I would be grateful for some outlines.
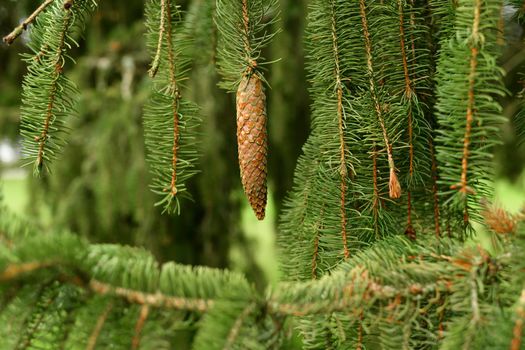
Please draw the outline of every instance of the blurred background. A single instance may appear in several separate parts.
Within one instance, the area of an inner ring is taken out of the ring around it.
[[[267,218],[262,222],[257,222],[243,195],[238,172],[235,132],[234,96],[218,89],[213,53],[196,57],[187,95],[201,106],[203,119],[202,132],[203,148],[199,175],[193,178],[190,187],[195,201],[184,201],[181,216],[161,215],[161,209],[154,207],[155,197],[149,190],[150,177],[145,159],[141,113],[151,82],[146,73],[150,59],[144,44],[143,0],[100,1],[98,10],[89,23],[80,47],[73,52],[77,65],[66,65],[66,73],[77,85],[81,93],[78,103],[79,118],[69,119],[71,131],[65,152],[54,165],[52,175],[39,179],[32,178],[29,167],[21,167],[18,125],[22,77],[26,67],[19,54],[26,51],[26,37],[22,37],[11,46],[0,45],[0,183],[5,203],[17,212],[31,217],[45,226],[62,227],[87,237],[94,242],[115,242],[144,246],[153,251],[161,261],[174,260],[182,263],[226,267],[244,272],[259,287],[279,279],[274,242],[278,218],[283,198],[292,185],[294,166],[309,129],[309,106],[307,77],[304,70],[303,34],[306,18],[307,0],[281,0],[281,20],[275,26],[280,32],[264,55],[270,60],[281,58],[269,70],[268,108],[270,141],[269,164],[269,181],[270,197]],[[525,197],[523,167],[525,156],[524,147],[517,143],[516,126],[512,117],[502,130],[505,143],[497,152],[498,179],[496,185],[498,194],[504,202],[519,206]],[[3,0],[0,4],[0,34],[5,35],[38,6],[41,1],[27,0]],[[522,36],[521,27],[517,27],[503,60],[508,68],[509,90],[515,94],[523,89],[522,85],[513,83],[523,64]],[[506,115],[513,116],[520,107],[518,99],[509,97],[503,101]],[[190,11],[203,0],[179,1],[183,8]]]

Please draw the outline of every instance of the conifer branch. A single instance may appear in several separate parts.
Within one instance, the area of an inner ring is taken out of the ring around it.
[[[90,289],[100,295],[114,295],[125,299],[129,302],[141,305],[146,305],[154,307],[160,307],[170,309],[185,310],[189,311],[204,312],[208,310],[213,304],[213,300],[206,299],[175,297],[165,295],[159,292],[155,293],[147,293],[135,290],[119,287],[113,287],[112,285],[95,280],[91,280],[89,284]]]
[[[478,63],[477,58],[479,51],[477,46],[479,38],[479,31],[481,7],[481,0],[475,0],[474,15],[471,38],[472,42],[471,45],[470,70],[468,78],[468,97],[466,115],[466,124],[463,144],[462,167],[460,186],[459,191],[465,195],[472,193],[472,189],[468,185],[467,177],[469,150],[472,129],[472,125],[474,121],[475,105],[475,94],[474,89]],[[465,206],[464,218],[465,222],[468,222],[468,216],[467,207]]]
[[[37,302],[39,309],[40,307],[40,312],[36,312],[31,315],[30,319],[26,320],[26,326],[23,334],[21,334],[17,344],[15,348],[17,350],[26,349],[30,347],[34,339],[35,334],[43,323],[48,310],[55,301],[57,297],[57,292],[55,288],[51,287],[49,290],[45,290],[42,292],[41,299]]]
[[[3,40],[6,44],[11,45],[23,32],[23,31],[27,30],[28,26],[33,23],[40,13],[46,9],[54,0],[45,0],[37,9],[18,26],[9,34],[3,37]]]
[[[191,197],[184,182],[197,173],[196,167],[197,153],[196,128],[201,120],[197,117],[198,111],[196,106],[182,98],[181,93],[182,86],[181,82],[187,79],[187,72],[191,61],[185,48],[189,48],[193,41],[190,33],[182,28],[180,11],[174,0],[150,0],[146,9],[146,13],[148,32],[148,43],[153,59],[150,74],[155,77],[152,94],[144,109],[144,121],[148,161],[152,169],[153,178],[152,191],[163,197],[155,204],[163,207],[163,211],[180,213],[180,198],[186,198]]]
[[[18,278],[23,275],[33,272],[37,270],[44,269],[48,268],[56,264],[51,262],[40,262],[36,261],[34,262],[28,262],[20,264],[11,264],[6,267],[0,274],[0,282],[6,282]]]
[[[525,289],[522,289],[520,298],[519,298],[515,313],[516,313],[516,319],[514,323],[513,332],[513,337],[511,341],[510,350],[521,350],[522,341],[523,327],[525,320]]]
[[[249,27],[250,18],[249,20],[248,5],[247,0],[242,0],[242,23],[243,31],[244,49],[247,54],[247,57],[250,52],[251,52],[251,48],[249,39],[250,33]],[[253,67],[250,65],[247,69],[250,74],[253,68]],[[255,60],[253,64],[255,64],[256,66]]]
[[[358,331],[357,339],[357,343],[356,350],[362,350],[363,348],[363,323],[364,315],[362,310],[359,316],[358,327],[357,333]]]
[[[372,151],[373,175],[373,188],[372,213],[374,230],[376,238],[380,238],[379,223],[379,212],[381,203],[380,202],[381,200],[379,192],[378,183],[378,178],[377,155],[377,151],[375,142],[374,142]]]
[[[314,238],[314,251],[312,255],[311,272],[311,278],[313,279],[317,279],[317,269],[319,254],[319,238],[320,234],[318,229]]]
[[[497,58],[500,52],[497,42],[497,25],[498,15],[501,4],[498,0],[459,1],[459,9],[455,13],[457,34],[442,43],[442,52],[440,56],[437,71],[437,94],[438,100],[436,106],[438,121],[436,141],[436,158],[440,164],[440,182],[444,185],[440,192],[445,197],[447,220],[452,225],[462,227],[465,233],[469,232],[472,221],[481,221],[479,200],[484,197],[490,199],[492,190],[489,184],[492,179],[493,167],[489,166],[493,159],[492,150],[501,141],[497,131],[504,120],[500,104],[495,97],[506,95],[501,80],[503,73],[497,62]],[[449,93],[456,90],[456,94]],[[464,113],[462,117],[460,111]]]
[[[374,301],[396,299],[395,298],[411,296],[424,296],[434,293],[439,290],[442,293],[450,292],[451,282],[447,280],[443,280],[425,285],[415,283],[401,289],[388,285],[383,285],[368,279],[367,271],[363,271],[362,268],[357,268],[350,273],[356,272],[363,273],[363,277],[356,277],[356,279],[342,288],[342,295],[334,295],[329,303],[307,302],[286,303],[270,298],[268,305],[269,312],[281,315],[285,315],[297,317],[303,317],[311,315],[326,314],[353,310],[357,305],[352,293],[354,286],[359,286],[366,285],[362,296],[359,296],[358,300],[372,300]]]
[[[346,146],[344,136],[345,132],[344,121],[345,116],[343,106],[343,88],[340,65],[337,30],[335,0],[332,0],[331,5],[331,29],[334,61],[335,63],[335,77],[337,100],[337,112],[338,130],[340,147],[340,168],[339,173],[341,180],[340,188],[341,194],[340,214],[341,216],[341,233],[343,244],[344,258],[348,259],[350,256],[347,243],[347,216],[346,212],[347,198],[347,179],[348,175],[346,155]]]
[[[158,40],[157,47],[154,58],[152,62],[150,70],[148,71],[149,75],[153,78],[157,73],[160,64],[162,47],[164,42],[164,38],[166,27],[165,22],[167,15],[166,2],[169,0],[161,0],[160,20],[158,32]]]
[[[359,2],[361,20],[362,24],[365,48],[367,67],[367,73],[369,80],[369,90],[372,98],[377,119],[382,132],[383,140],[385,144],[385,149],[387,153],[389,169],[390,170],[389,177],[389,194],[390,198],[396,199],[401,196],[401,187],[398,179],[396,173],[394,160],[392,152],[392,146],[389,139],[384,119],[382,114],[383,114],[376,91],[373,63],[372,60],[372,46],[368,24],[365,1],[361,0]]]
[[[110,301],[106,306],[102,313],[101,313],[97,319],[97,321],[93,330],[90,335],[86,346],[86,350],[94,350],[96,346],[97,342],[98,339],[106,321],[113,307],[113,302]]]
[[[431,158],[431,170],[432,176],[431,174],[432,188],[433,206],[434,222],[434,226],[435,234],[436,238],[440,238],[441,235],[440,230],[440,211],[439,207],[438,186],[438,178],[437,161],[435,155],[435,148],[433,140],[431,136],[429,136],[429,146]]]
[[[39,173],[43,166],[45,149],[46,143],[49,137],[49,129],[53,115],[53,110],[55,106],[55,102],[57,91],[59,77],[63,71],[63,67],[62,63],[64,59],[63,54],[64,54],[66,33],[69,27],[72,16],[72,12],[69,6],[67,9],[63,7],[67,14],[64,16],[62,29],[60,33],[60,37],[55,60],[54,65],[55,66],[54,75],[50,88],[48,103],[45,116],[44,123],[40,137],[34,139],[39,143],[36,161],[36,165]]]
[[[415,92],[413,89],[409,71],[406,49],[404,22],[405,22],[403,10],[403,0],[398,0],[399,24],[399,33],[402,63],[405,83],[404,96],[408,103],[407,113],[409,157],[409,178],[411,182],[414,171],[414,156],[413,133],[413,117],[412,113],[413,105],[413,95]],[[416,233],[412,224],[412,206],[411,189],[409,185],[407,192],[407,225],[405,233],[410,239],[416,239]],[[415,63],[415,45],[412,39],[412,59],[414,65]]]
[[[223,350],[231,349],[236,340],[239,335],[241,329],[247,317],[255,310],[256,305],[257,304],[253,303],[248,304],[237,318],[231,328],[225,343]]]
[[[26,58],[28,65],[28,72],[24,78],[24,85],[21,124],[21,133],[23,137],[23,150],[24,158],[30,160],[26,165],[34,163],[34,175],[40,175],[44,167],[49,170],[49,164],[57,155],[65,142],[63,138],[67,129],[66,120],[69,115],[75,112],[73,97],[76,90],[73,84],[64,76],[63,71],[66,62],[69,57],[67,51],[77,44],[73,36],[83,30],[83,24],[89,12],[93,10],[96,4],[92,1],[80,2],[67,0],[61,2],[55,1],[44,11],[38,15],[31,31],[29,45],[36,56]]]
[[[143,329],[148,317],[149,313],[149,306],[147,305],[142,305],[140,309],[139,317],[138,318],[135,327],[135,332],[132,340],[132,344],[131,349],[134,350],[138,350],[140,345],[141,335]]]
[[[161,5],[163,12],[161,9],[161,17],[166,17],[168,18],[166,30],[166,34],[170,77],[171,90],[174,96],[172,104],[173,116],[173,136],[172,159],[172,173],[169,191],[173,197],[177,194],[177,166],[179,142],[179,106],[180,92],[177,84],[174,52],[173,48],[172,17],[170,0],[161,0]]]

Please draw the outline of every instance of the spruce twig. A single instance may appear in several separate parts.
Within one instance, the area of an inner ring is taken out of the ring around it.
[[[374,75],[374,71],[372,57],[372,46],[369,29],[368,28],[368,21],[366,11],[366,5],[364,0],[360,0],[359,3],[365,45],[365,49],[367,65],[367,73],[369,80],[369,90],[372,98],[377,119],[382,132],[382,136],[384,141],[388,159],[388,163],[390,171],[389,176],[389,194],[390,198],[396,199],[401,196],[401,187],[398,179],[396,173],[394,160],[392,152],[392,145],[389,138],[384,119],[382,109],[380,105],[376,90],[376,85]]]
[[[468,186],[467,174],[468,170],[468,160],[470,153],[469,149],[472,130],[472,125],[474,121],[475,107],[475,92],[474,90],[477,71],[479,48],[478,50],[479,31],[481,7],[481,0],[475,0],[474,15],[471,38],[471,45],[470,70],[468,78],[468,97],[466,115],[466,125],[463,143],[462,168],[460,185],[459,190],[461,192],[466,196],[467,194],[472,193],[472,189]],[[464,220],[467,224],[468,221],[468,215],[467,208],[465,205]]]
[[[134,350],[138,350],[140,345],[141,335],[143,329],[148,317],[149,313],[149,306],[147,305],[142,305],[140,309],[139,317],[138,318],[135,327],[135,331],[134,335],[132,339],[132,344],[131,349]]]
[[[36,168],[38,174],[43,168],[45,149],[49,136],[50,127],[52,123],[53,114],[58,86],[59,77],[63,74],[63,67],[62,63],[64,58],[65,42],[67,33],[73,14],[71,10],[71,5],[67,6],[64,5],[64,11],[66,11],[66,15],[64,17],[62,29],[60,33],[59,43],[57,48],[56,57],[53,64],[54,66],[54,76],[50,87],[47,107],[44,122],[40,136],[36,137],[35,139],[38,143],[38,150],[36,158]]]
[[[414,156],[413,133],[413,104],[412,100],[415,93],[414,89],[413,89],[409,71],[406,49],[404,22],[405,22],[403,10],[403,4],[402,0],[398,0],[399,23],[400,43],[402,61],[405,84],[404,97],[408,102],[407,120],[408,126],[409,163],[409,177],[411,182],[414,171]],[[412,208],[411,189],[410,186],[407,190],[407,225],[405,233],[409,238],[414,239],[416,238],[416,234],[412,224]],[[412,52],[413,60],[415,56],[415,52]],[[413,47],[413,51],[415,51],[415,47]],[[412,43],[414,45],[413,40]]]
[[[113,307],[113,302],[110,301],[106,306],[102,313],[101,313],[97,319],[97,321],[93,330],[90,335],[86,346],[86,350],[94,350],[96,346],[98,339],[106,321]]]
[[[177,166],[179,142],[179,107],[180,93],[176,77],[176,70],[173,43],[173,31],[171,17],[172,17],[170,0],[161,0],[161,18],[165,16],[168,20],[167,23],[166,34],[169,68],[169,77],[171,86],[170,89],[174,96],[172,104],[173,116],[173,136],[172,159],[172,175],[169,190],[172,196],[177,195]]]
[[[431,164],[432,162],[431,168],[432,176],[431,174],[432,184],[433,210],[434,214],[434,226],[436,238],[440,238],[441,235],[440,230],[440,211],[439,207],[438,184],[438,176],[437,161],[435,155],[435,148],[433,140],[431,136],[429,136],[429,146],[431,158]]]
[[[237,318],[231,328],[225,343],[223,350],[231,349],[236,340],[245,321],[248,316],[255,310],[256,305],[257,304],[253,303],[248,304]]]
[[[148,305],[156,307],[161,307],[171,309],[205,312],[213,305],[213,300],[208,299],[188,298],[168,296],[159,292],[155,293],[147,293],[135,290],[119,287],[114,287],[111,285],[96,280],[92,280],[89,284],[90,289],[95,292],[102,295],[114,295],[125,299],[129,302],[141,305]]]
[[[337,95],[337,115],[340,156],[340,168],[339,173],[341,180],[340,189],[341,193],[340,208],[341,233],[343,245],[344,257],[347,261],[350,255],[347,242],[347,216],[346,212],[347,198],[347,181],[348,173],[346,161],[346,146],[344,138],[345,132],[344,122],[345,116],[343,105],[343,87],[341,73],[339,54],[336,17],[335,0],[332,0],[331,7],[331,28],[333,51],[335,66],[336,93]]]
[[[161,11],[159,27],[158,32],[158,40],[157,47],[154,58],[152,62],[151,67],[148,72],[151,78],[155,77],[160,65],[161,54],[164,38],[165,29],[166,9],[166,0],[161,0]]]

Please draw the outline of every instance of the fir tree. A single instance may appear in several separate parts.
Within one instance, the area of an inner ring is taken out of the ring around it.
[[[16,216],[0,205],[0,325],[1,347],[7,349],[57,348],[86,349],[105,348],[158,349],[175,347],[181,334],[197,331],[190,341],[193,349],[274,349],[291,347],[290,334],[298,333],[303,349],[522,349],[525,317],[525,212],[510,213],[493,203],[494,157],[505,119],[502,104],[507,92],[501,58],[505,45],[505,8],[516,10],[518,24],[523,10],[496,0],[424,1],[384,0],[310,0],[305,43],[312,117],[311,131],[298,160],[293,187],[285,201],[279,225],[278,242],[283,282],[258,289],[239,272],[161,261],[145,248],[94,242],[56,226],[47,232],[37,223]],[[166,211],[178,211],[191,189],[185,183],[196,174],[198,127],[197,106],[185,98],[199,94],[184,81],[201,79],[194,71],[212,70],[215,62],[224,89],[236,93],[238,152],[242,186],[258,219],[264,219],[267,194],[267,129],[265,77],[271,69],[264,57],[280,15],[275,1],[245,0],[193,1],[187,13],[173,0],[150,0],[146,7],[147,41],[153,55],[149,73],[154,77],[150,98],[144,110],[145,137],[154,181],[152,187]],[[75,42],[95,5],[90,0],[45,2],[4,40],[10,44],[31,24],[31,55],[24,85],[22,129],[25,153],[40,173],[50,160],[60,163],[58,152],[65,142],[65,116],[73,111],[76,91],[63,73],[66,51]],[[491,247],[470,244],[474,223],[488,232]],[[523,102],[514,115],[515,135],[523,139]]]

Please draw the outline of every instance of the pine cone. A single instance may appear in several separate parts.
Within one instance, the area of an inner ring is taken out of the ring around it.
[[[244,191],[255,213],[256,217],[260,220],[264,219],[267,196],[266,180],[267,170],[267,133],[266,98],[262,81],[256,74],[250,74],[243,77],[238,88],[236,97],[237,109],[237,133],[238,151],[240,171]]]

